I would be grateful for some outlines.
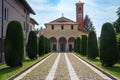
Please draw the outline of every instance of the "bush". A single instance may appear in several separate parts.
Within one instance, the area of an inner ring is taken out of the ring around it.
[[[87,36],[86,35],[82,35],[81,46],[81,53],[82,55],[86,55],[87,53]]]
[[[81,40],[79,36],[76,40],[77,41],[77,45],[76,49],[77,51],[75,52],[80,53],[81,45]]]
[[[45,36],[41,35],[39,41],[39,56],[44,54],[45,50],[44,45],[44,37]]]
[[[38,51],[38,47],[37,36],[35,32],[33,31],[32,30],[29,34],[27,46],[27,49],[28,57],[31,59],[37,58]]]
[[[98,46],[97,42],[96,33],[94,31],[90,31],[88,37],[87,51],[87,54],[88,58],[95,59],[98,55]]]
[[[24,39],[23,30],[20,22],[18,21],[11,21],[8,25],[7,27],[6,36],[4,43],[4,47],[5,59],[7,65],[12,67],[21,66],[22,66],[22,62],[24,58]]]
[[[110,66],[110,67],[114,65],[118,60],[118,54],[117,45],[116,36],[115,32],[111,23],[106,23],[104,24],[103,24],[100,38],[100,60],[102,64],[102,66]]]

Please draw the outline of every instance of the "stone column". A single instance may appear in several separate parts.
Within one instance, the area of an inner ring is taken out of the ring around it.
[[[66,42],[66,51],[68,51],[68,39]]]

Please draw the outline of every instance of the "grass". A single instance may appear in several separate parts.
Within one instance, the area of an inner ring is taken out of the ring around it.
[[[79,57],[87,61],[88,62],[89,62],[93,64],[98,67],[107,72],[120,79],[120,63],[115,64],[113,67],[105,67],[101,66],[101,64],[99,60],[99,58],[93,59],[88,59],[87,57],[80,55],[77,54]]]
[[[37,62],[49,55],[50,54],[45,54],[45,55],[38,57],[38,59],[31,60],[28,58],[27,57],[23,63],[23,66],[21,67],[17,67],[11,68],[5,64],[0,65],[0,80],[6,80],[18,73],[24,70],[28,67]]]

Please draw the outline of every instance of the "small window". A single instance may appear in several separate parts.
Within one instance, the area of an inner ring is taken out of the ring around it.
[[[52,28],[53,31],[54,29],[54,25],[53,24],[51,28]]]
[[[9,11],[6,7],[4,10],[4,20],[8,20],[8,13]]]
[[[24,13],[26,13],[26,9],[24,7]]]
[[[63,24],[61,27],[62,31],[64,28]]]
[[[72,24],[71,29],[72,31],[74,28]]]
[[[26,29],[26,22],[24,22],[24,32]]]

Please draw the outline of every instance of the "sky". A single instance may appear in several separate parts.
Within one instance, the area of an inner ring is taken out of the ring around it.
[[[35,19],[39,24],[40,25],[35,27],[38,28],[45,28],[44,24],[54,20],[62,16],[63,13],[65,18],[66,17],[74,21],[76,21],[76,8],[75,3],[80,1],[78,0],[27,0],[30,5],[34,11],[35,11],[36,15],[31,15],[31,17]],[[120,0],[79,0],[83,2],[84,2],[84,17],[87,14],[91,19],[92,23],[93,21],[93,25],[94,25],[96,30],[97,36],[100,36],[102,25],[107,22],[111,22],[111,23],[115,21],[118,17],[116,13],[116,12],[118,8],[119,6],[120,8]]]

